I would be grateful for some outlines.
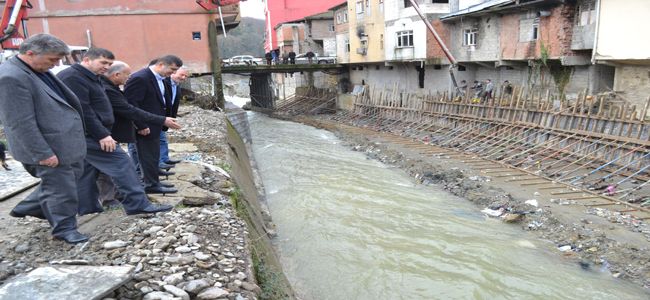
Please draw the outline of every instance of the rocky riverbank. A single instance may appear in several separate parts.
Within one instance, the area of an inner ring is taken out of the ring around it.
[[[177,173],[167,180],[179,187],[179,194],[172,196],[150,196],[153,201],[176,204],[174,211],[153,216],[126,216],[120,208],[107,210],[103,213],[79,218],[80,231],[92,237],[88,243],[70,245],[51,239],[47,222],[29,217],[24,219],[10,218],[7,213],[26,193],[0,203],[0,222],[2,233],[0,240],[0,283],[8,282],[41,266],[62,265],[129,266],[133,268],[132,279],[108,295],[106,299],[256,299],[263,293],[255,281],[248,245],[246,224],[237,215],[230,202],[230,196],[238,194],[228,175],[225,135],[226,130],[224,113],[202,110],[192,106],[181,106],[179,122],[184,126],[183,130],[168,133],[173,157],[185,160],[173,170]]]
[[[329,130],[335,133],[354,151],[364,152],[368,157],[401,168],[412,176],[419,183],[430,185],[437,185],[452,193],[476,204],[477,208],[489,216],[499,218],[507,223],[517,224],[523,229],[551,243],[563,258],[575,261],[576,265],[589,272],[606,272],[617,278],[633,282],[650,290],[650,226],[644,221],[603,208],[585,207],[575,201],[572,202],[549,194],[549,192],[520,186],[481,172],[459,159],[422,154],[418,149],[410,148],[371,130],[363,130],[341,124],[326,117],[300,118],[294,120],[310,125]]]

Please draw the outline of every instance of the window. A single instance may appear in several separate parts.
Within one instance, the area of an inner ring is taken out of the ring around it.
[[[348,15],[347,11],[343,13],[343,23],[347,23],[348,21]]]
[[[370,2],[369,0],[365,0],[366,11],[364,12],[368,15],[371,15],[371,11],[372,11],[370,7]]]
[[[404,0],[404,8],[411,7],[412,5],[410,1],[411,0]]]
[[[397,48],[409,47],[413,47],[413,32],[414,31],[411,30],[407,31],[400,31],[396,33],[397,37]]]
[[[383,0],[379,0],[379,8],[380,12],[383,12],[384,10],[384,2]]]
[[[335,31],[335,27],[334,24],[330,24],[329,26],[329,30],[330,32],[334,32]]]
[[[350,52],[350,46],[349,39],[346,39],[345,42],[346,51],[349,52]]]
[[[382,34],[380,34],[380,49],[384,49],[384,35]]]
[[[535,18],[535,19],[532,26],[531,40],[533,40],[533,41],[538,39],[539,25],[539,18]]]
[[[431,3],[449,3],[449,0],[432,0]]]
[[[340,11],[338,14],[337,12],[336,19],[336,24],[341,24],[342,22],[342,14]]]
[[[463,33],[463,45],[466,46],[475,46],[477,41],[477,37],[478,29],[476,28],[473,28],[469,29],[465,29]]]
[[[363,0],[361,0],[356,2],[356,12],[357,14],[361,14],[365,11],[364,10]]]

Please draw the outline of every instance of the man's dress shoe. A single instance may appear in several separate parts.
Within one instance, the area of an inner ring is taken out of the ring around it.
[[[164,187],[162,186],[155,186],[153,187],[146,187],[145,189],[145,193],[150,194],[163,194],[163,196],[166,194],[177,193],[178,191],[177,189]]]
[[[46,217],[41,213],[32,213],[18,212],[14,210],[11,210],[9,214],[10,216],[18,218],[23,218],[27,216],[31,216],[34,217],[41,219],[46,219]]]
[[[161,169],[168,170],[174,167],[176,167],[172,164],[163,163],[159,163],[159,168]]]
[[[131,212],[127,212],[127,215],[146,214],[152,214],[160,212],[164,212],[171,211],[173,207],[172,205],[162,204],[155,204],[151,203],[146,207],[140,210]]]
[[[181,162],[181,160],[178,160],[170,159],[164,162],[167,164],[176,164]]]
[[[176,172],[167,171],[159,169],[158,174],[160,176],[165,176],[165,179],[168,179],[169,175],[174,175],[175,173]]]
[[[89,238],[76,230],[74,230],[63,234],[60,236],[55,236],[54,238],[65,242],[71,244],[75,244],[85,242],[89,240]]]
[[[172,188],[176,185],[169,183],[163,182],[159,182],[159,185],[166,188]]]

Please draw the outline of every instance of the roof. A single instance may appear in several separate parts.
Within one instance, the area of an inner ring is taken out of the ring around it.
[[[308,16],[303,19],[308,20],[322,20],[333,19],[334,12],[333,14],[333,12],[328,10],[329,11],[327,11],[309,16]]]
[[[466,16],[475,16],[498,12],[501,13],[517,11],[527,10],[533,7],[539,8],[540,7],[548,7],[559,4],[565,4],[567,0],[495,0],[490,0],[479,4],[471,6],[465,9],[454,12],[441,17],[441,21],[447,21]]]
[[[345,6],[347,6],[347,1],[345,1],[341,2],[341,3],[334,6],[328,9],[331,11],[336,10]]]
[[[465,9],[454,12],[441,17],[440,19],[442,20],[455,17],[474,13],[489,9],[495,7],[507,5],[516,2],[515,0],[491,0],[471,6],[470,6]]]

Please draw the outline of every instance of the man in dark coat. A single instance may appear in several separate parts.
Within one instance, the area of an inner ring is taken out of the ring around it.
[[[136,143],[135,130],[148,130],[146,122],[162,125],[170,128],[177,129],[181,128],[174,118],[161,116],[144,111],[129,103],[120,87],[125,84],[131,74],[131,69],[129,65],[123,62],[115,61],[104,75],[100,77],[105,92],[111,103],[114,115],[115,121],[112,127],[111,136],[119,143]],[[110,177],[101,173],[97,181],[100,192],[100,201],[105,204],[111,200],[115,200],[115,187]],[[170,183],[167,187],[174,187]],[[137,121],[138,126],[133,122]],[[106,204],[111,206],[111,203]]]
[[[140,70],[134,73],[127,82],[125,86],[125,95],[129,102],[134,103],[140,108],[148,112],[162,116],[166,116],[167,112],[167,102],[164,97],[165,93],[165,86],[164,79],[168,77],[179,69],[183,64],[181,59],[173,55],[166,55],[156,60],[155,64]],[[176,193],[176,189],[164,187],[160,184],[159,175],[160,145],[160,134],[163,126],[152,123],[147,123],[149,131],[147,135],[143,130],[138,131],[136,138],[137,152],[145,186],[146,193]]]
[[[35,191],[18,204],[9,214],[14,217],[32,216],[47,219],[52,227],[52,235],[69,243],[78,243],[87,241],[88,237],[78,232],[76,218],[78,203],[76,179],[81,175],[83,158],[86,154],[81,104],[73,92],[69,89],[49,71],[70,51],[67,45],[56,37],[46,34],[37,34],[25,40],[20,47],[19,54],[15,57],[0,65],[0,119],[4,125],[6,136],[14,158],[21,163],[32,176],[42,179]]]
[[[159,205],[151,203],[148,199],[137,177],[133,163],[124,150],[118,145],[111,135],[111,130],[115,120],[111,103],[105,92],[99,76],[105,73],[113,62],[114,56],[110,51],[100,48],[91,48],[84,55],[82,62],[62,71],[57,75],[77,96],[81,102],[88,133],[86,137],[87,156],[84,160],[84,167],[83,174],[78,182],[79,210],[79,215],[102,212],[103,210],[98,198],[97,177],[99,172],[109,175],[124,198],[121,204],[128,215],[169,211],[173,207],[169,205]]]

